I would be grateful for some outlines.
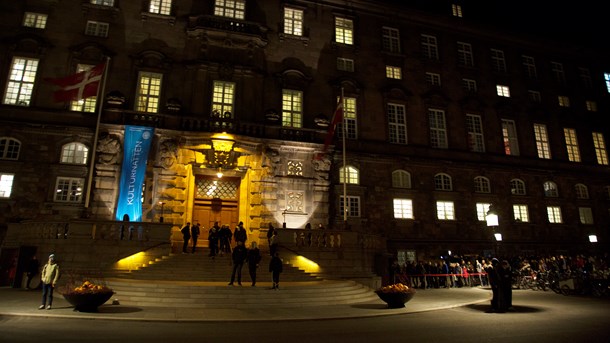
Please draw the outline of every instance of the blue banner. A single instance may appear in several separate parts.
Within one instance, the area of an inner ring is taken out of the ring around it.
[[[129,218],[128,221],[135,221],[140,222],[142,219],[142,204],[141,200],[142,194],[142,188],[145,176],[147,160],[153,135],[154,128],[127,125],[125,128],[123,160],[121,177],[119,187],[119,194],[116,211],[116,220],[127,220],[126,214]]]

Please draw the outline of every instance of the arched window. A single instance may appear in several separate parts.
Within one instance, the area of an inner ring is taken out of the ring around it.
[[[61,158],[61,163],[74,164],[86,164],[88,155],[88,148],[82,143],[73,142],[66,144],[62,147]]]
[[[340,177],[340,183],[344,182],[348,184],[359,184],[359,170],[354,167],[349,165],[345,168],[341,167],[339,173]],[[347,179],[346,176],[346,172],[347,174]]]
[[[0,137],[0,159],[11,160],[17,160],[19,156],[20,148],[21,144],[18,140],[8,137]]]
[[[510,187],[512,196],[513,195],[526,195],[526,189],[524,181],[523,181],[519,179],[512,179],[510,182]]]
[[[411,188],[411,174],[403,170],[396,170],[392,172],[392,187],[399,188]]]
[[[579,199],[589,199],[589,194],[587,185],[581,184],[580,183],[575,185],[575,190],[576,198]]]
[[[451,177],[447,174],[441,173],[434,175],[434,180],[435,190],[450,191],[452,191],[452,181]]]
[[[491,188],[489,179],[485,177],[481,176],[478,176],[474,178],[474,189],[476,193],[491,193]]]
[[[545,197],[558,197],[558,189],[556,183],[555,183],[551,181],[545,181],[543,185]]]

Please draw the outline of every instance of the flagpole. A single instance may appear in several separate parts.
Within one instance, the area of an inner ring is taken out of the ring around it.
[[[346,147],[347,117],[346,112],[344,94],[344,90],[341,86],[341,100],[343,103],[343,110],[342,147],[342,153],[344,173],[343,184],[344,211],[343,216],[344,225],[344,229],[347,229],[347,217],[348,210],[347,187],[347,181],[348,173],[347,175],[346,152]]]
[[[98,93],[96,99],[97,115],[97,119],[95,128],[94,139],[91,156],[88,177],[88,181],[85,202],[85,209],[88,209],[90,204],[91,192],[92,183],[95,164],[96,153],[98,142],[99,128],[101,120],[102,110],[104,98],[106,83],[107,76],[109,67],[110,57],[106,56],[106,58],[103,77],[101,81],[101,87],[98,87]]]

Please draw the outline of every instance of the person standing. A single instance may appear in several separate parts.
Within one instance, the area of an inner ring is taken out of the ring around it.
[[[211,227],[208,233],[209,248],[210,250],[209,256],[213,258],[214,259],[218,252],[218,241],[220,233],[219,229],[218,229],[217,225],[213,225],[215,226]]]
[[[493,258],[491,262],[491,266],[488,266],[485,270],[487,274],[489,284],[492,290],[491,308],[489,312],[499,312],[498,300],[499,292],[498,286],[499,288],[499,274],[498,276],[499,261],[497,258]]]
[[[247,239],[247,233],[244,227],[243,228],[243,223],[241,220],[238,225],[235,229],[233,236],[236,242],[236,244],[241,241],[245,248],[245,243]]]
[[[279,288],[279,283],[280,275],[283,270],[283,264],[278,252],[277,253],[276,251],[271,259],[269,266],[269,270],[272,274],[272,280],[273,284],[272,289],[278,290]]]
[[[260,251],[257,246],[256,242],[252,242],[251,247],[248,251],[247,255],[247,259],[249,272],[252,282],[251,286],[255,287],[256,279],[257,269],[261,260],[261,256]]]
[[[274,236],[275,229],[272,224],[273,223],[269,223],[268,228],[267,234],[268,246],[271,246],[272,240],[273,234]]]
[[[40,311],[46,307],[48,311],[52,308],[53,296],[53,291],[57,282],[59,278],[59,265],[56,263],[54,254],[50,254],[47,262],[44,266],[41,273],[42,293],[42,301],[39,307]]]
[[[192,253],[196,253],[195,252],[197,244],[197,240],[200,234],[200,225],[198,221],[196,224],[192,226],[191,230],[192,242],[193,244],[192,249]]]
[[[228,285],[232,286],[235,280],[237,274],[237,279],[238,285],[242,286],[241,281],[241,273],[244,262],[246,260],[248,252],[246,247],[244,246],[242,241],[236,241],[236,246],[233,250],[232,257],[233,268],[232,272],[231,279]]]
[[[183,244],[182,253],[185,254],[187,253],[188,244],[190,239],[190,222],[186,222],[188,223],[181,229],[181,232],[183,236]]]
[[[230,229],[227,225],[223,225],[223,226],[219,228],[217,223],[216,221],[215,225],[219,233],[220,241],[220,248],[219,253],[221,256],[225,253],[230,254],[231,252],[231,243],[232,235],[233,235]]]
[[[28,262],[26,273],[27,277],[26,285],[26,289],[30,289],[30,284],[33,277],[37,275],[39,271],[39,262],[36,256],[37,255],[32,255],[31,259]]]
[[[497,270],[498,275],[499,279],[498,288],[498,308],[500,312],[504,312],[512,309],[512,268],[507,260],[503,260]]]

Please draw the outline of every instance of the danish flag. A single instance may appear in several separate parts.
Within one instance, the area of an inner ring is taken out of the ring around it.
[[[51,79],[45,79],[61,88],[53,93],[55,102],[64,102],[85,99],[90,97],[97,96],[98,91],[106,65],[105,61],[88,70],[71,75],[63,78]]]
[[[331,122],[329,126],[324,145],[323,152],[315,155],[314,159],[320,160],[327,152],[329,146],[332,142],[337,125],[343,121],[343,96],[341,96],[338,103]]]

